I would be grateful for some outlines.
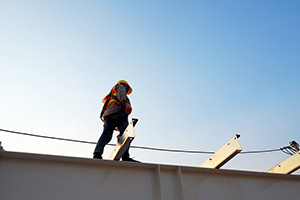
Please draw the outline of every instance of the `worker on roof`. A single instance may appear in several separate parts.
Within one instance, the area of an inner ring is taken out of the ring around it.
[[[120,131],[120,137],[127,127],[129,123],[128,122],[128,116],[132,110],[131,106],[130,101],[127,95],[131,94],[132,89],[128,83],[124,80],[120,80],[111,90],[109,94],[105,96],[102,102],[104,103],[100,116],[101,120],[104,121],[104,126],[102,134],[95,148],[93,158],[102,159],[102,155],[104,150],[105,145],[106,145],[110,142],[112,138],[113,132],[116,128]],[[138,162],[131,158],[130,159],[129,149],[123,154],[122,159],[123,161],[127,161]]]

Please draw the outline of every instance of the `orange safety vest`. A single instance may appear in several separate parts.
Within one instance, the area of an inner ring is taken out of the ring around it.
[[[117,94],[115,90],[115,87],[117,86],[114,86],[110,93],[106,96],[104,97],[102,101],[105,106],[106,103],[107,107],[106,105],[105,109],[109,107],[110,105],[115,104],[120,104],[120,102],[117,98]],[[105,101],[109,100],[108,101],[108,102]]]

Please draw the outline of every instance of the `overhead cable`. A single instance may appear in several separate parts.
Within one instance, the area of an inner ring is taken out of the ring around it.
[[[240,152],[240,154],[250,154],[261,153],[265,153],[278,151],[282,150],[279,148],[277,149],[263,150],[250,151]]]
[[[10,133],[21,135],[36,137],[47,139],[59,140],[64,141],[81,143],[90,144],[96,144],[98,143],[94,142],[79,140],[63,138],[48,136],[34,134],[21,132],[8,130],[4,129],[0,129],[0,131]],[[183,150],[168,149],[162,148],[146,147],[140,146],[131,146],[131,148],[141,149],[145,150],[160,151],[168,152],[183,153],[205,154],[214,154],[215,152],[207,151],[203,151]],[[261,153],[265,153],[278,151],[282,150],[279,148],[277,149],[265,150],[249,151],[241,152],[241,154],[248,154]],[[108,144],[106,145],[114,146],[117,144]]]

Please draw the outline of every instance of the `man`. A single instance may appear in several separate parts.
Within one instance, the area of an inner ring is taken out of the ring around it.
[[[120,131],[120,137],[127,127],[129,123],[128,122],[128,116],[132,110],[130,102],[127,96],[132,93],[132,89],[128,83],[124,80],[120,80],[112,89],[110,92],[103,100],[104,105],[101,112],[100,117],[103,122],[104,120],[104,126],[102,134],[95,148],[93,158],[102,159],[102,155],[104,150],[105,145],[106,145],[110,142],[112,138],[113,132],[116,128]],[[138,162],[133,159],[129,157],[129,149],[123,154],[122,159],[123,161],[127,161]]]

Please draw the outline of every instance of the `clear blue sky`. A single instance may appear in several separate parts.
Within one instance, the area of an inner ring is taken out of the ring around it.
[[[240,141],[243,151],[271,149],[287,146],[292,139],[300,142],[299,132],[300,128],[300,64],[300,1],[279,1],[116,1],[46,1],[34,1],[0,0],[0,7],[0,128],[51,136],[84,140],[97,142],[102,130],[102,123],[98,118],[102,105],[101,100],[118,80],[125,79],[132,85],[133,92],[130,96],[133,108],[132,117],[139,118],[133,145],[175,149],[215,151],[238,132],[241,136]],[[69,143],[14,135],[0,132],[0,140],[6,150],[70,156],[91,157],[95,145]],[[131,155],[142,162],[195,166],[201,165],[210,155],[153,152],[131,149]],[[223,167],[231,169],[266,171],[289,156],[278,151],[277,153],[239,155]],[[113,147],[106,147],[104,157],[108,157]],[[116,132],[112,144],[116,141]]]

